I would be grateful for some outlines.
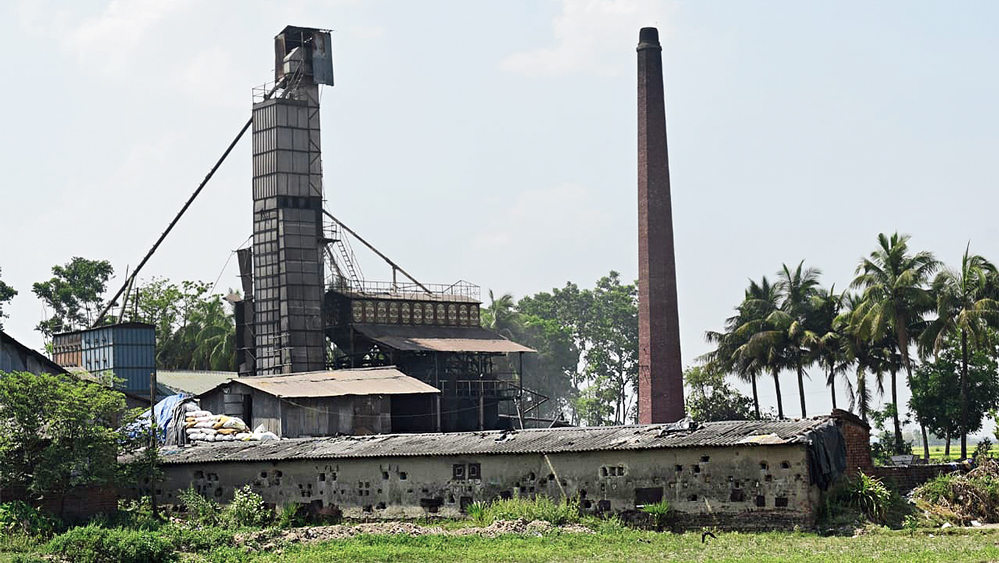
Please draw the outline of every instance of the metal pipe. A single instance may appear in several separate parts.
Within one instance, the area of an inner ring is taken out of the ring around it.
[[[433,293],[411,275],[386,256],[338,219],[332,215],[329,211],[323,209],[323,213],[342,227],[346,231],[371,250],[397,271],[404,275],[419,287],[429,294]]]

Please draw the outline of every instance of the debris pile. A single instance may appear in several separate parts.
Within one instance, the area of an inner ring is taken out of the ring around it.
[[[268,431],[262,424],[251,432],[243,420],[238,417],[216,414],[201,409],[192,403],[185,403],[183,407],[185,411],[184,423],[187,440],[192,443],[205,442],[258,441],[278,440],[278,436]]]
[[[485,527],[470,527],[446,529],[438,526],[429,527],[407,522],[372,522],[353,525],[339,524],[341,525],[307,527],[284,530],[276,529],[266,529],[235,535],[236,544],[269,551],[282,544],[295,543],[310,543],[349,538],[362,535],[396,535],[419,536],[433,535],[454,536],[480,535],[491,538],[506,534],[540,536],[554,532],[569,533],[595,533],[591,528],[576,524],[571,524],[558,527],[541,520],[528,521],[524,519],[496,521]]]
[[[923,510],[925,516],[961,525],[972,525],[976,522],[994,523],[999,522],[999,460],[985,458],[979,461],[979,466],[964,474],[958,472],[942,475],[924,484],[913,491],[912,497],[918,508]]]

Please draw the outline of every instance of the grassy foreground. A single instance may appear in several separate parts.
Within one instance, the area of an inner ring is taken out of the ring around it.
[[[855,537],[821,537],[810,534],[775,533],[757,534],[722,533],[702,544],[700,533],[674,534],[621,530],[594,534],[557,534],[535,537],[508,535],[495,538],[428,536],[418,537],[366,536],[311,545],[291,546],[279,553],[249,553],[237,548],[222,548],[205,555],[193,556],[192,561],[235,562],[239,561],[308,562],[354,561],[371,562],[443,562],[462,561],[495,563],[500,562],[624,562],[633,563],[671,561],[790,561],[794,562],[843,561],[947,561],[951,562],[999,560],[999,534],[989,531],[961,531],[951,534],[930,536],[926,533],[883,532]]]

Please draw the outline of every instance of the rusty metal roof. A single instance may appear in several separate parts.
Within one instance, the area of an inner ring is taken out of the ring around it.
[[[682,423],[602,427],[535,429],[526,430],[452,433],[401,434],[295,439],[266,442],[237,442],[215,443],[183,448],[164,448],[161,453],[166,464],[196,463],[355,458],[511,454],[541,454],[565,452],[636,450],[700,447],[714,447],[809,444],[809,433],[817,427],[830,421],[830,416],[810,419],[778,421],[743,421],[715,422],[692,425]]]
[[[406,375],[393,367],[372,368],[311,372],[284,375],[247,377],[232,379],[220,385],[225,385],[231,382],[239,383],[278,397],[293,398],[320,397],[330,397],[352,395],[377,395],[426,394],[441,393],[438,389],[415,378]]]
[[[507,353],[508,352],[535,352],[535,350],[511,341],[494,332],[477,326],[465,327],[383,325],[372,324],[354,324],[354,328],[369,338],[396,350],[415,351]]]

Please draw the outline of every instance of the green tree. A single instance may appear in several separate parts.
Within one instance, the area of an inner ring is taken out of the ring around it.
[[[937,317],[922,334],[921,348],[938,353],[950,338],[956,337],[960,339],[961,368],[959,382],[960,402],[969,407],[958,413],[963,422],[959,425],[963,430],[972,423],[973,413],[970,409],[968,390],[969,344],[976,349],[986,344],[992,328],[999,324],[999,303],[990,294],[990,281],[996,274],[996,267],[982,256],[970,254],[970,244],[966,247],[959,270],[944,269],[936,277],[932,285],[936,298]],[[961,431],[961,458],[967,458],[967,432]]]
[[[843,336],[842,341],[845,365],[854,365],[856,384],[852,384],[847,377],[847,394],[850,400],[849,410],[855,410],[866,423],[872,410],[872,395],[868,377],[873,376],[879,394],[884,395],[883,376],[890,370],[892,341],[892,335],[886,335],[874,342],[856,334],[853,329],[856,325],[851,322],[853,314],[862,301],[858,295],[853,293],[845,293],[842,300],[843,312],[837,317],[835,324]]]
[[[753,319],[754,306],[770,286],[764,277],[764,287],[751,281],[750,287],[745,290],[743,300],[736,308],[736,314],[726,319],[723,332],[709,331],[705,333],[705,339],[710,343],[715,344],[715,349],[703,355],[700,359],[708,370],[732,373],[742,381],[750,383],[755,416],[758,420],[761,417],[757,384],[757,377],[764,371],[764,366],[752,358],[737,353],[748,340],[745,335],[737,333],[739,328]]]
[[[48,337],[57,333],[90,327],[102,305],[107,282],[115,272],[110,263],[104,260],[90,260],[79,257],[75,257],[63,266],[56,265],[52,269],[53,276],[50,280],[33,284],[32,291],[52,312],[51,316],[37,325],[36,329]]]
[[[926,422],[927,429],[935,435],[944,437],[946,442],[945,455],[949,456],[952,437],[976,432],[982,428],[983,420],[987,413],[999,407],[999,375],[993,349],[977,348],[969,356],[967,348],[958,338],[952,337],[941,344],[939,352],[934,360],[922,363],[914,372],[911,384],[912,395],[908,406]],[[963,382],[964,396],[953,393]],[[966,449],[961,452],[962,459],[967,457]]]
[[[934,300],[927,286],[931,277],[940,265],[930,252],[922,251],[910,255],[908,247],[909,236],[896,233],[889,237],[882,233],[878,237],[878,248],[860,262],[856,270],[856,276],[851,285],[862,290],[862,301],[852,315],[854,332],[867,340],[876,341],[886,334],[894,335],[896,351],[909,380],[913,374],[909,354],[912,330],[922,322],[923,315],[933,309]],[[900,451],[903,445],[898,409],[896,368],[891,367],[892,416],[896,443]],[[928,456],[928,439],[924,424],[920,421],[925,451]]]
[[[759,419],[758,415],[754,415],[754,405],[752,399],[743,395],[725,381],[724,372],[714,370],[706,366],[694,366],[686,369],[684,373],[684,380],[688,390],[686,401],[687,413],[692,419],[703,422],[712,421]]]
[[[114,482],[120,445],[127,441],[117,430],[126,413],[124,396],[104,385],[80,381],[67,375],[36,374],[24,372],[0,373],[0,449],[0,488],[21,487],[38,496],[63,493],[76,486],[92,484],[108,484]]]
[[[613,389],[614,423],[623,424],[633,417],[633,398],[637,395],[638,361],[638,322],[637,289],[635,284],[622,284],[618,272],[611,271],[609,275],[601,278],[594,289],[589,321],[585,330],[589,344],[585,357],[587,375],[603,389]]]
[[[507,338],[512,338],[514,334],[519,328],[520,319],[518,313],[515,308],[515,302],[512,294],[506,293],[497,298],[495,298],[492,288],[488,291],[490,301],[489,306],[482,311],[482,325],[487,328],[496,332]]]
[[[2,311],[5,304],[10,302],[17,294],[17,291],[7,284],[0,280],[0,331],[3,327],[3,319],[9,316]]]
[[[849,385],[849,380],[846,375],[848,366],[844,340],[847,336],[844,331],[842,323],[836,322],[841,312],[843,301],[843,294],[837,294],[834,286],[827,290],[819,288],[813,296],[810,312],[809,323],[815,335],[812,345],[816,360],[826,370],[826,383],[830,390],[833,410],[837,408],[836,377],[843,377]]]
[[[792,272],[785,263],[777,276],[777,285],[779,296],[778,310],[773,313],[771,323],[776,329],[786,331],[783,341],[786,348],[783,354],[785,362],[796,371],[797,378],[802,419],[807,416],[804,383],[807,368],[813,361],[813,348],[817,345],[818,337],[807,322],[812,313],[812,302],[818,291],[820,270],[813,268],[804,269],[802,260]]]
[[[233,313],[219,294],[210,294],[211,286],[205,282],[183,281],[179,285],[162,278],[154,278],[149,281],[139,285],[133,302],[134,306],[124,315],[127,320],[149,323],[155,326],[157,341],[157,367],[161,369],[176,369],[235,370],[235,325]]]
[[[733,351],[735,363],[747,366],[749,370],[765,370],[770,372],[774,380],[778,413],[778,418],[783,419],[784,415],[780,385],[780,373],[788,364],[786,353],[788,348],[787,339],[787,327],[784,321],[786,317],[779,309],[780,298],[779,287],[770,283],[764,275],[760,283],[750,280],[750,286],[742,306],[746,313],[744,321],[733,333],[734,337],[741,344]]]

